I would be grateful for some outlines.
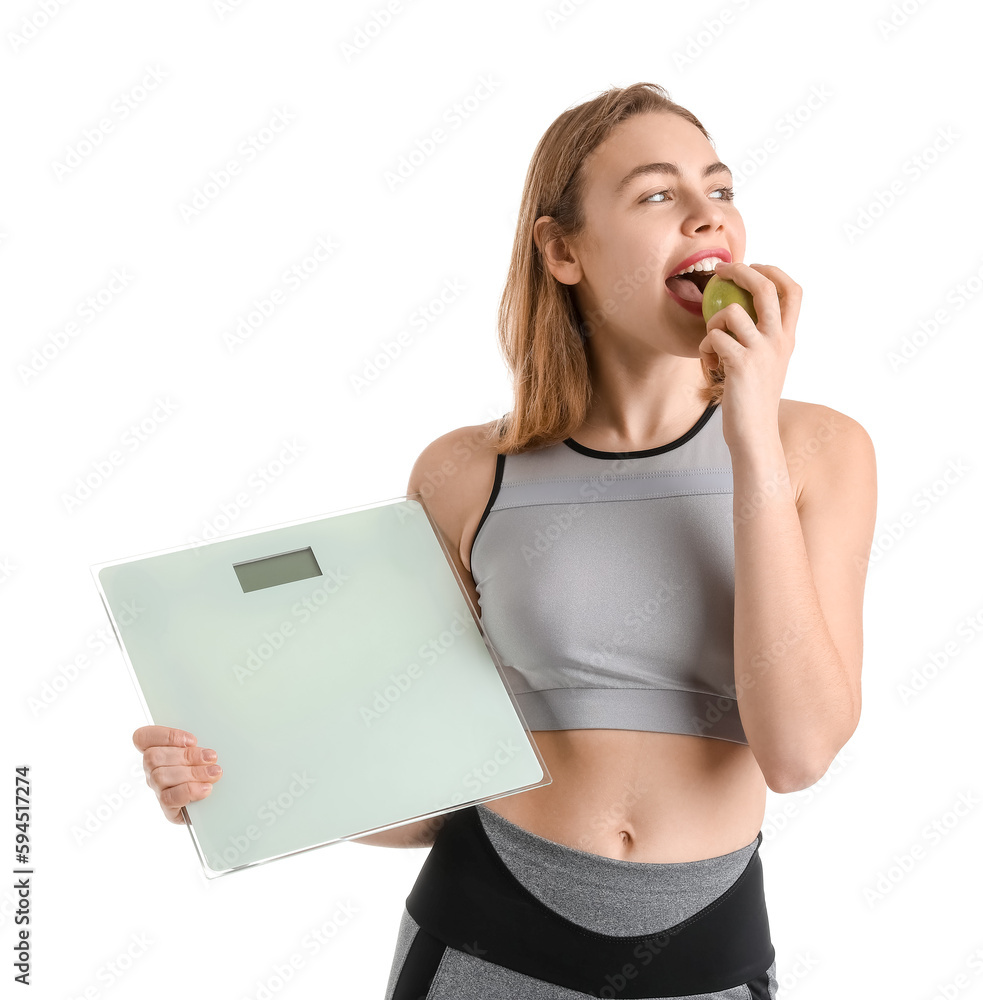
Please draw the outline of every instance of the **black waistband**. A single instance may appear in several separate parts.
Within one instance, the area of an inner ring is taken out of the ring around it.
[[[656,934],[621,937],[590,931],[548,908],[517,880],[489,841],[474,805],[448,814],[405,904],[410,915],[425,931],[448,946],[538,979],[598,997],[638,998],[708,993],[740,985],[764,974],[775,959],[768,921],[758,846],[741,875],[732,886],[696,914]]]

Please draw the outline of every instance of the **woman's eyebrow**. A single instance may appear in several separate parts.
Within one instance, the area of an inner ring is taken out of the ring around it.
[[[641,175],[656,173],[663,173],[678,177],[680,173],[678,165],[674,162],[654,162],[636,166],[624,177],[615,189],[615,194],[620,193],[632,180]],[[717,173],[724,172],[731,173],[730,168],[720,161],[714,161],[704,167],[701,176],[705,178]]]

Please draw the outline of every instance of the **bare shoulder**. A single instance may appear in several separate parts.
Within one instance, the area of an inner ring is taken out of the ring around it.
[[[875,460],[873,444],[867,431],[857,420],[831,407],[815,403],[781,398],[779,408],[779,426],[790,476],[795,488],[796,503],[800,503],[804,490],[808,488],[809,476],[821,473],[828,476],[835,473],[838,466],[855,455],[857,461],[865,461],[872,470]]]
[[[419,493],[432,517],[441,530],[449,547],[460,562],[459,569],[470,573],[470,545],[494,483],[498,453],[494,433],[495,420],[482,424],[459,427],[436,438],[425,447],[416,460],[410,474],[407,493]]]

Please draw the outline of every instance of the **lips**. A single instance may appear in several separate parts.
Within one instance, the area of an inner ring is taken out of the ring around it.
[[[680,271],[695,263],[708,257],[718,257],[728,263],[732,262],[732,257],[730,253],[726,248],[720,247],[713,247],[697,251],[685,259],[674,266],[668,273],[668,277],[677,275]]]

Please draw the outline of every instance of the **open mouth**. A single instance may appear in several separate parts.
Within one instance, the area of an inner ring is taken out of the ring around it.
[[[711,271],[693,271],[686,274],[673,276],[667,279],[665,283],[668,289],[685,301],[693,302],[702,301],[702,297],[707,284],[715,272]]]
[[[705,290],[707,284],[715,272],[711,271],[703,271],[701,272],[691,272],[682,276],[684,280],[690,280],[698,286],[702,295]]]

